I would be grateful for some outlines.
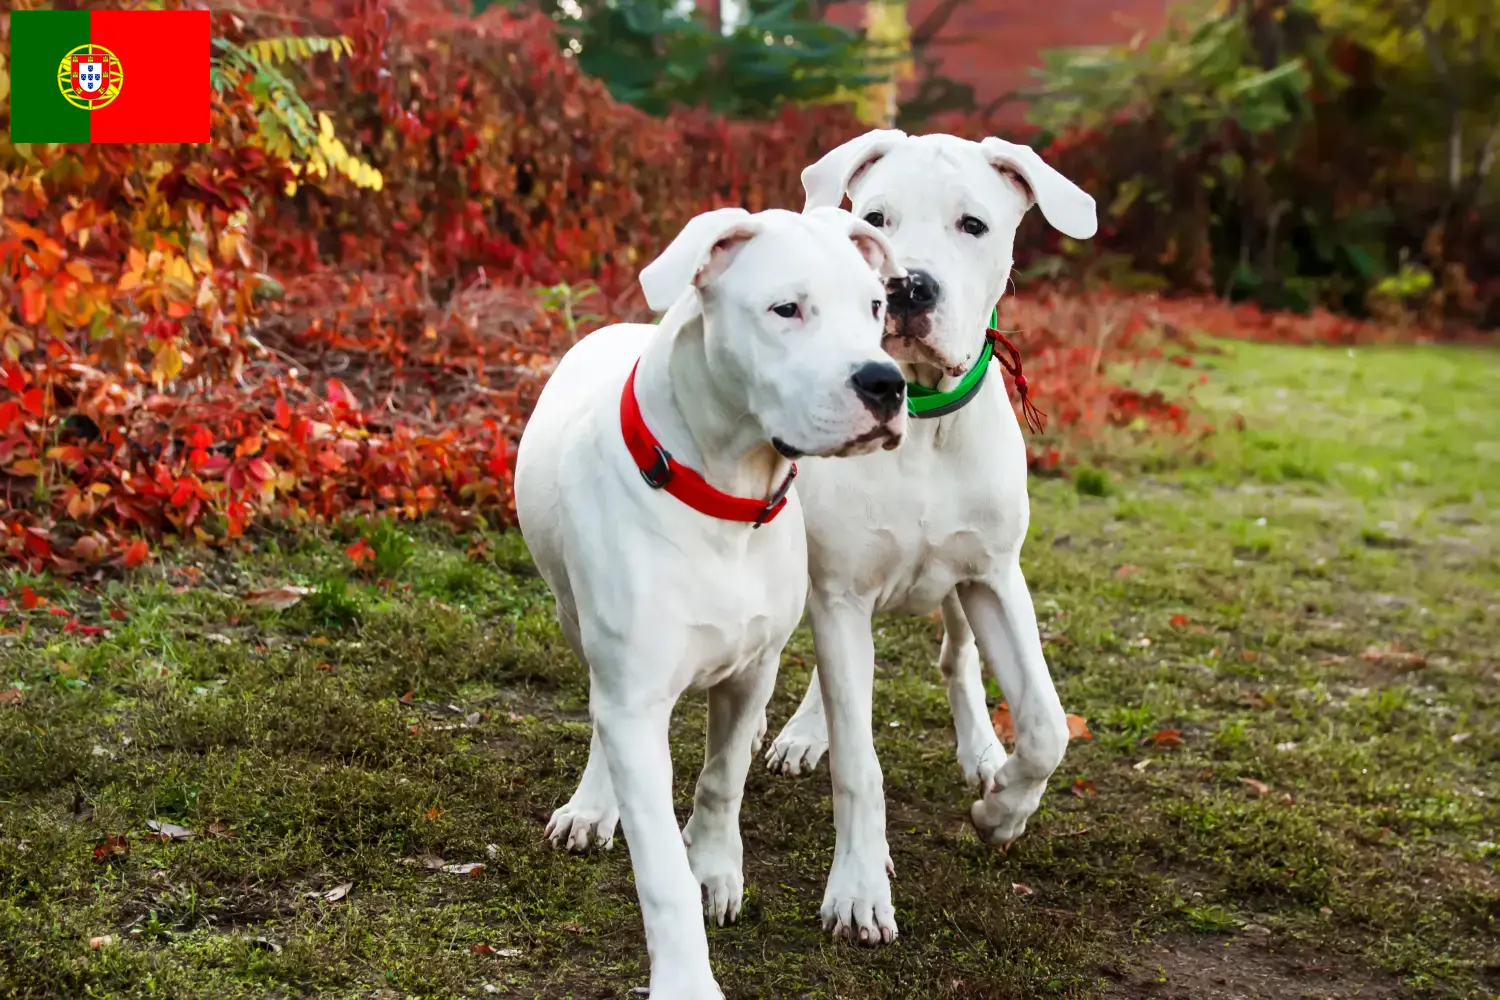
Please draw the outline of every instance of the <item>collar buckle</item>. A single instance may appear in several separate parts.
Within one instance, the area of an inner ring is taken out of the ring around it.
[[[670,463],[670,456],[660,444],[652,446],[655,456],[655,460],[651,466],[639,470],[643,479],[652,489],[659,490],[664,488],[672,478],[673,472]]]
[[[797,474],[797,467],[794,463],[780,485],[767,501],[752,526],[756,530],[765,523],[779,508],[783,504]]]

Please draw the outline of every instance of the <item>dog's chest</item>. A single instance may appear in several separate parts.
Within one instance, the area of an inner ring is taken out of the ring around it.
[[[840,460],[839,466],[820,464],[802,495],[809,529],[809,556],[813,585],[825,592],[853,592],[872,597],[878,611],[919,614],[931,612],[958,583],[985,577],[1017,553],[1027,529],[1027,503],[1024,466],[1009,470],[981,455],[925,454],[915,461],[901,462],[884,455],[871,457],[872,461]]]

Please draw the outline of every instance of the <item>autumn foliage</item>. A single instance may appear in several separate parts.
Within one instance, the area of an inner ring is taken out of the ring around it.
[[[321,35],[348,37],[349,54],[314,53],[298,80],[309,107],[324,109],[349,153],[375,172],[313,171],[263,140],[268,96],[240,80],[216,89],[212,144],[198,147],[0,147],[0,296],[0,560],[66,575],[145,564],[164,539],[227,545],[261,519],[294,524],[379,508],[404,517],[507,520],[513,444],[552,361],[581,332],[536,294],[544,285],[598,286],[584,307],[601,320],[645,317],[634,274],[692,214],[718,205],[799,206],[801,167],[861,128],[843,108],[789,109],[772,123],[738,124],[691,112],[656,120],[615,102],[558,50],[548,21],[494,10],[479,18],[412,3],[339,0],[300,11]],[[1056,437],[1107,425],[1187,427],[1183,406],[1106,383],[1104,365],[1120,357],[1172,351],[1173,328],[1241,332],[1246,314],[1097,291],[1093,294],[1021,297],[1003,310],[1054,429],[1036,461],[1057,464]],[[284,18],[216,12],[214,35],[240,45],[286,30]],[[1322,318],[1314,340],[1359,338],[1365,330]],[[1305,324],[1273,335],[1297,340]]]

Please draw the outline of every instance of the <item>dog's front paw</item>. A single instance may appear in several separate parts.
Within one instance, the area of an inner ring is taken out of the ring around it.
[[[724,832],[721,824],[705,822],[696,811],[682,831],[682,835],[693,874],[700,884],[705,917],[719,927],[736,922],[742,906],[744,887],[742,858],[743,848],[737,835]]]
[[[609,851],[614,845],[614,835],[619,819],[618,805],[612,801],[605,803],[581,801],[576,797],[553,813],[545,829],[545,836],[556,847],[565,847],[570,851],[581,852],[587,850],[592,842]]]
[[[762,710],[759,717],[755,734],[752,740],[751,749],[751,755],[752,759],[761,753],[768,731],[768,720],[766,712]]]
[[[892,942],[898,935],[891,895],[889,876],[890,862],[888,858],[869,864],[850,858],[836,859],[830,876],[820,914],[825,930],[831,930],[834,936],[853,940],[864,945],[875,946]]]
[[[1024,833],[1029,818],[1037,811],[1046,783],[1033,781],[1006,783],[1007,776],[1003,767],[996,779],[1000,786],[998,791],[986,791],[984,798],[973,803],[970,809],[970,819],[981,839],[987,843],[1006,849]]]
[[[828,734],[822,712],[803,716],[794,716],[776,737],[766,755],[769,771],[794,776],[812,773],[828,749]]]
[[[664,976],[658,980],[654,978],[649,994],[648,1000],[724,1000],[724,995],[712,977],[684,978],[669,980]]]
[[[972,786],[977,787],[982,794],[988,795],[999,790],[999,777],[1007,759],[1003,746],[991,729],[988,740],[976,740],[973,746],[960,745],[958,756],[960,766],[967,782]]]

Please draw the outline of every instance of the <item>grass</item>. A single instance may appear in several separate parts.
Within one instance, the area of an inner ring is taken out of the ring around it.
[[[939,625],[927,619],[879,622],[876,721],[887,792],[901,942],[874,953],[828,940],[815,920],[833,843],[827,769],[797,782],[753,770],[744,814],[749,902],[740,926],[709,932],[717,972],[730,998],[1349,996],[1493,997],[1500,993],[1500,714],[1500,356],[1435,348],[1352,352],[1225,345],[1199,359],[1215,372],[1197,394],[1219,430],[1195,447],[1121,439],[1078,480],[1036,480],[1026,566],[1063,702],[1094,734],[1073,744],[1027,834],[1007,856],[980,845],[967,828],[948,711],[935,671]],[[646,983],[643,937],[625,850],[574,858],[543,847],[540,828],[576,782],[587,754],[586,691],[518,538],[364,526],[391,586],[372,586],[343,553],[353,536],[267,534],[234,560],[190,552],[88,594],[16,577],[107,636],[68,632],[47,606],[3,620],[0,688],[21,688],[0,705],[0,998],[622,997]],[[702,700],[679,710],[674,740],[681,817],[701,755]],[[810,640],[800,631],[785,658],[771,725],[787,719],[811,669]],[[312,590],[283,611],[245,602],[246,592],[296,583]],[[190,840],[151,840],[149,821],[192,829]],[[1165,367],[1137,379],[1183,378]],[[128,851],[97,848],[121,834]],[[474,876],[441,868],[479,862]]]

